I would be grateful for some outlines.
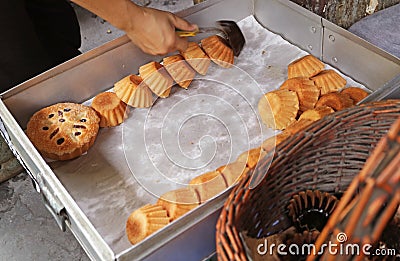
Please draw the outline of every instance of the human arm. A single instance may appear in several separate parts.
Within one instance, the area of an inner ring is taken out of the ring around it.
[[[177,50],[184,51],[187,47],[187,39],[177,36],[175,32],[175,28],[187,31],[192,31],[196,29],[196,25],[191,24],[185,20],[169,12],[139,6],[128,0],[71,0],[75,3],[101,17],[117,28],[123,30],[132,41],[136,45],[144,52],[155,55],[164,54]]]

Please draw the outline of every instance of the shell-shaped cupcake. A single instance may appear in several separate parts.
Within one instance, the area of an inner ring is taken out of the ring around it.
[[[100,121],[99,126],[102,127],[111,127],[116,126],[122,123],[126,119],[128,111],[127,110],[127,105],[121,101],[115,93],[109,92],[104,92],[95,96],[92,102],[91,107],[97,112],[100,117]]]
[[[309,78],[299,77],[295,77],[297,78],[292,78],[287,80],[281,85],[280,89],[287,89],[291,91],[296,91],[299,101],[299,107],[300,111],[303,111],[314,108],[314,107],[320,96],[320,92],[319,88],[315,85],[313,81],[309,80]]]
[[[201,40],[201,46],[205,53],[210,57],[212,61],[224,68],[229,68],[233,65],[234,61],[234,55],[233,51],[229,46],[225,39],[217,35],[212,35],[212,36],[205,38]]]
[[[343,109],[348,108],[354,105],[352,99],[350,99],[349,95],[340,93],[338,92],[332,92],[321,96],[316,105],[316,108],[323,106],[327,106],[332,108],[333,110],[338,111]]]
[[[298,88],[304,85],[315,85],[313,81],[309,78],[305,77],[293,77],[295,78],[290,78],[285,80],[281,85],[279,88],[282,89],[287,89]]]
[[[244,152],[238,156],[239,157],[235,160],[238,162],[246,163],[246,166],[250,169],[251,169],[255,168],[257,164],[266,154],[266,152],[260,147],[256,148],[254,148]]]
[[[299,120],[307,120],[316,121],[334,112],[334,111],[331,107],[322,105],[316,108],[304,111],[301,115],[300,114]]]
[[[246,162],[242,162],[236,161],[235,162],[222,166],[217,169],[218,172],[221,173],[224,178],[226,182],[228,187],[234,184],[240,180],[249,170],[247,166]]]
[[[368,96],[369,94],[367,91],[362,89],[358,87],[347,87],[340,92],[343,94],[348,94],[353,101],[355,105],[356,104]]]
[[[262,96],[258,104],[258,109],[261,118],[264,124],[268,127],[283,130],[289,125],[296,120],[296,117],[299,110],[299,100],[296,92],[283,89],[284,90],[277,90],[269,92]]]
[[[318,59],[312,55],[307,55],[305,56],[300,58],[292,62],[288,65],[288,78],[300,77],[304,77],[308,78],[318,74],[319,73],[324,69],[325,65]]]
[[[223,191],[228,187],[224,178],[221,173],[216,171],[213,171],[200,175],[196,177],[189,182],[189,188],[199,195],[200,201],[202,203],[210,199]]]
[[[185,52],[181,52],[181,54],[191,67],[197,72],[202,75],[206,75],[207,72],[211,62],[211,60],[196,42],[189,42],[188,47]]]
[[[162,206],[158,205],[152,205],[148,204],[132,212],[127,221],[126,226],[126,232],[128,239],[132,244],[136,244],[148,236],[170,223],[170,218],[169,218],[166,210]]]
[[[114,84],[113,90],[120,100],[121,100],[125,103],[133,107],[140,108],[144,108],[152,106],[153,100],[152,93],[148,86],[144,83],[141,77],[136,75],[129,75]]]
[[[173,80],[164,67],[160,63],[156,62],[151,62],[143,65],[139,68],[139,73],[143,80],[152,91],[153,93],[162,98],[165,98],[169,96],[170,90],[173,84]]]
[[[175,220],[200,204],[200,201],[194,191],[188,188],[180,188],[182,189],[173,190],[163,194],[156,203],[160,205],[167,210],[169,217],[173,220]]]
[[[175,82],[177,82],[180,87],[187,89],[195,76],[196,73],[180,54],[176,54],[178,55],[174,55],[167,57],[166,56],[163,60],[163,64],[168,73],[169,73]]]
[[[311,78],[314,82],[320,89],[321,91],[321,95],[328,93],[337,91],[342,88],[345,87],[346,83],[346,79],[345,79],[339,74],[335,71],[331,69],[327,70],[325,70],[321,72],[317,75]]]
[[[308,126],[313,123],[313,121],[308,119],[299,119],[288,126],[284,131],[284,132],[289,133],[292,135],[300,131]]]

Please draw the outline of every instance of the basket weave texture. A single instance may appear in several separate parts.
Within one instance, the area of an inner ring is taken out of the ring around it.
[[[400,116],[400,100],[387,100],[385,101],[368,103],[336,112],[318,121],[292,136],[277,146],[274,153],[268,154],[262,159],[254,170],[248,173],[232,191],[224,205],[217,223],[216,240],[216,245],[218,260],[248,260],[244,245],[241,239],[241,233],[254,238],[266,237],[283,231],[290,227],[292,223],[288,216],[288,204],[293,195],[306,190],[317,190],[336,195],[340,195],[344,193],[353,179],[358,174],[379,141],[387,133],[391,126]],[[268,173],[256,188],[250,190],[249,185],[253,174],[258,175]]]

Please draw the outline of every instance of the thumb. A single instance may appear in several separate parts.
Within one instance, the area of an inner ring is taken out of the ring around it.
[[[198,26],[195,24],[190,23],[187,21],[175,15],[174,18],[175,18],[173,22],[174,26],[177,28],[181,30],[188,31],[194,31],[198,29]]]

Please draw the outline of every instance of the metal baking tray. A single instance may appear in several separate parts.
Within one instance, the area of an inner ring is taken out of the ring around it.
[[[43,107],[59,102],[68,101],[87,104],[98,93],[109,90],[116,81],[131,73],[137,73],[140,66],[151,61],[159,61],[163,58],[145,55],[124,36],[75,58],[19,85],[2,94],[0,105],[1,131],[11,149],[30,175],[37,190],[43,197],[43,202],[52,214],[62,230],[70,229],[92,260],[202,260],[215,251],[215,224],[220,210],[230,190],[224,192],[134,246],[130,245],[124,235],[124,226],[130,211],[145,203],[147,199],[155,201],[157,197],[136,183],[147,182],[132,175],[135,170],[130,164],[142,164],[129,159],[129,155],[140,157],[142,151],[128,146],[123,150],[119,147],[126,144],[126,138],[136,138],[128,136],[137,133],[134,126],[129,124],[113,129],[102,129],[94,146],[86,155],[69,162],[47,162],[37,151],[24,133],[27,122],[32,114]],[[398,80],[393,80],[400,72],[400,60],[324,19],[289,1],[281,0],[209,0],[178,13],[198,25],[211,26],[214,21],[224,19],[234,20],[239,22],[251,17],[272,36],[288,42],[287,46],[296,48],[291,56],[284,56],[282,46],[253,34],[254,41],[265,44],[265,51],[256,55],[273,54],[269,57],[260,59],[254,67],[248,63],[246,69],[263,91],[273,88],[286,74],[285,67],[291,59],[308,51],[355,82],[375,92],[368,99],[400,98]],[[173,101],[194,92],[198,95],[220,96],[227,95],[212,87],[202,94],[202,83],[211,80],[198,78],[194,87],[187,92],[180,90],[175,92],[169,98],[156,103],[160,111]],[[218,71],[214,65],[212,86],[223,86],[223,78],[229,78],[237,88],[254,83],[246,78],[236,80],[235,71]],[[263,137],[258,136],[241,146],[252,146],[273,132],[263,129]],[[143,111],[132,110],[129,120],[143,120]],[[156,181],[154,187],[159,194],[172,188]],[[189,144],[192,138],[197,141],[203,137],[192,134],[184,140]],[[250,96],[248,103],[253,105],[259,97]],[[246,50],[238,60],[246,61]],[[234,158],[241,151],[237,150],[232,152]],[[186,106],[188,112],[197,106]],[[221,164],[217,155],[215,164]],[[143,163],[143,171],[149,166]],[[211,169],[219,166],[210,164]],[[199,36],[192,41],[201,40]],[[257,44],[249,41],[250,46]],[[241,103],[236,105],[241,108]]]

